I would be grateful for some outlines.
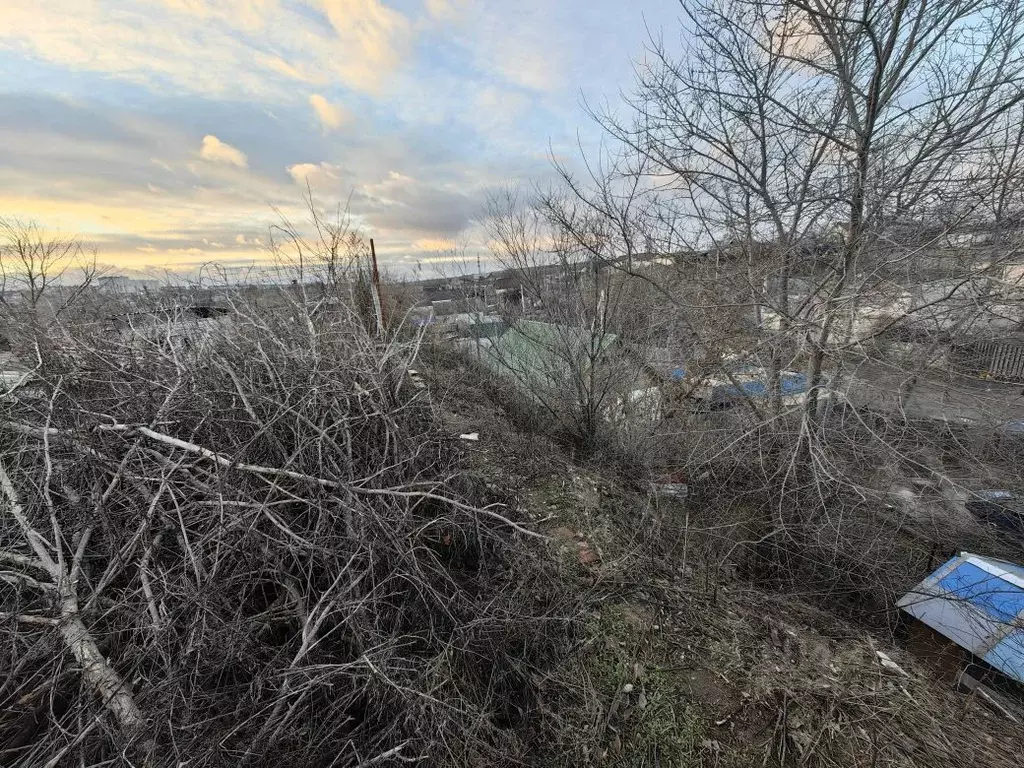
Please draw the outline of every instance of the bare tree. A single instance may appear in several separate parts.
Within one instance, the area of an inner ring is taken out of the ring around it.
[[[638,67],[636,91],[626,97],[626,109],[592,108],[610,141],[600,157],[587,158],[582,175],[560,165],[562,188],[540,196],[535,208],[564,250],[585,255],[605,269],[645,284],[675,308],[676,337],[690,337],[694,356],[679,363],[713,373],[746,406],[744,416],[714,417],[693,432],[688,462],[696,475],[723,461],[737,486],[720,485],[715,492],[732,493],[749,509],[751,492],[764,500],[742,548],[768,554],[772,569],[815,566],[851,585],[862,573],[898,580],[904,553],[886,529],[852,523],[886,502],[885,471],[955,486],[962,468],[1011,481],[1015,470],[978,467],[962,434],[951,441],[947,418],[992,425],[1013,411],[998,395],[985,396],[957,377],[949,361],[956,344],[1021,327],[1020,133],[1024,86],[1024,9],[1009,0],[792,0],[684,0],[680,53],[659,37]],[[702,439],[713,428],[721,440]]]
[[[521,299],[500,309],[512,329],[509,336],[517,339],[511,343],[495,340],[488,353],[541,407],[553,424],[591,451],[600,447],[603,440],[613,439],[615,423],[634,410],[642,422],[651,420],[659,409],[652,378],[644,374],[634,349],[648,347],[667,324],[631,283],[607,265],[603,248],[614,242],[604,230],[607,222],[580,206],[570,215],[571,198],[561,198],[559,212],[573,216],[573,231],[588,243],[583,249],[576,238],[564,236],[570,230],[552,221],[550,214],[556,205],[553,195],[527,196],[518,190],[507,189],[489,199],[487,223],[493,256],[517,282]],[[538,200],[549,206],[546,211],[535,206]]]
[[[0,218],[0,301],[8,305],[12,300],[25,302],[34,310],[38,308],[48,293],[58,292],[57,301],[48,308],[54,314],[61,313],[85,292],[99,272],[95,251],[87,251],[78,238],[48,232],[40,223],[14,218]]]
[[[1021,11],[1014,3],[760,2],[737,1],[722,3],[683,2],[688,37],[682,59],[675,59],[663,42],[655,41],[649,62],[639,70],[639,92],[630,102],[636,118],[627,124],[608,113],[598,115],[612,136],[646,160],[640,171],[661,182],[658,198],[665,211],[658,237],[666,243],[686,243],[693,252],[726,251],[746,265],[751,305],[770,307],[779,320],[779,341],[766,345],[777,374],[780,351],[798,342],[814,384],[848,338],[834,339],[840,319],[856,315],[858,300],[892,265],[903,264],[937,241],[919,237],[892,250],[892,228],[942,218],[947,232],[963,226],[975,200],[988,194],[999,174],[976,172],[982,158],[991,158],[991,136],[1001,128],[1011,131],[1021,97]],[[796,301],[790,281],[795,268],[817,275],[816,284]],[[816,414],[818,397],[807,399],[807,416]]]

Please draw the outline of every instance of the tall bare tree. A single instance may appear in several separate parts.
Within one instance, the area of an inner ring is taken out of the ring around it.
[[[12,218],[0,218],[0,301],[8,305],[12,300],[26,302],[33,310],[38,309],[48,294],[57,293],[56,301],[48,302],[54,315],[62,312],[85,292],[99,272],[95,251],[87,250],[78,238],[51,232],[35,221]]]
[[[911,403],[935,421],[953,413],[944,389],[960,389],[959,400],[984,419],[1008,418],[1006,404],[982,397],[953,378],[951,362],[955,342],[1021,326],[1020,140],[1024,99],[1024,8],[1009,0],[683,0],[680,45],[656,37],[637,71],[637,84],[625,107],[591,108],[609,140],[599,157],[588,157],[582,175],[562,166],[562,189],[539,193],[536,206],[564,244],[614,271],[649,284],[678,309],[677,320],[721,379],[745,365],[758,371],[767,392],[748,399],[750,418],[734,424],[723,445],[700,450],[701,462],[733,452],[762,479],[772,513],[754,539],[779,542],[803,531],[787,550],[808,553],[830,538],[836,544],[821,557],[874,568],[863,552],[888,545],[876,530],[839,552],[850,512],[880,502],[863,465],[900,466],[929,478],[946,477],[936,433],[909,438],[908,428],[874,425],[856,407],[846,422],[841,394],[858,403],[884,403],[885,419],[907,421]],[[798,371],[806,389],[795,407],[786,386]],[[973,461],[961,440],[961,461]]]
[[[604,250],[616,241],[608,236],[608,221],[568,196],[545,196],[545,210],[530,204],[537,200],[516,190],[504,190],[489,199],[487,226],[494,258],[516,279],[521,301],[508,304],[502,311],[508,321],[538,320],[535,324],[518,322],[514,332],[549,361],[545,372],[537,371],[538,361],[528,354],[525,359],[502,361],[504,367],[561,428],[591,450],[612,434],[611,425],[630,411],[653,413],[658,405],[651,400],[650,381],[639,369],[634,348],[648,346],[663,337],[669,325],[621,274],[607,266],[612,254]],[[572,225],[562,225],[554,218],[556,213],[571,219]]]
[[[778,368],[780,350],[796,341],[805,354],[808,378],[817,383],[846,337],[837,338],[837,326],[857,311],[858,299],[892,267],[907,262],[969,223],[980,199],[991,200],[997,186],[1007,191],[1007,172],[991,168],[1015,161],[994,138],[1020,129],[1022,12],[1018,4],[1005,2],[891,2],[879,0],[697,2],[682,2],[686,28],[683,56],[675,57],[664,42],[656,39],[648,62],[639,69],[637,95],[630,100],[634,118],[620,121],[609,111],[597,115],[605,127],[629,152],[644,158],[639,171],[658,181],[659,239],[698,251],[725,250],[746,270],[752,304],[770,306],[785,344],[771,343],[773,367]],[[795,268],[819,278],[797,300],[790,282]],[[892,248],[895,229],[917,235]],[[808,417],[816,415],[818,397],[807,398]]]

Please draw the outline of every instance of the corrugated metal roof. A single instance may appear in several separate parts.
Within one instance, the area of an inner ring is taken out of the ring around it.
[[[725,375],[717,375],[709,377],[708,381],[711,386],[712,398],[717,399],[725,399],[743,396],[754,398],[766,398],[770,390],[769,384],[770,378],[768,371],[761,367],[750,365],[733,366],[729,371],[736,383],[734,385]],[[784,398],[805,394],[808,389],[806,373],[792,371],[779,371],[779,391]],[[686,367],[680,366],[673,369],[671,374],[674,379],[681,380],[687,376]],[[822,376],[822,383],[828,385],[828,379]]]
[[[964,552],[947,562],[899,600],[897,606],[1013,679],[1024,684],[1024,566]]]
[[[556,390],[574,384],[573,377],[581,373],[587,362],[601,358],[618,339],[614,334],[594,332],[585,329],[535,321],[517,320],[504,333],[491,338],[491,343],[482,349],[481,360],[493,370],[514,380],[525,393],[533,395],[540,391]]]

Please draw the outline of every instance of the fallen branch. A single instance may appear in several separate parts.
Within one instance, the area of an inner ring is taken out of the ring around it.
[[[14,585],[21,584],[43,591],[56,589],[55,585],[47,582],[41,582],[25,574],[7,571],[0,571],[0,580]]]
[[[487,508],[481,508],[463,504],[445,496],[428,492],[416,491],[405,491],[398,489],[381,489],[365,488],[357,486],[350,486],[354,492],[367,495],[390,496],[405,498],[422,498],[434,500],[444,503],[471,514],[485,515],[502,523],[525,535],[547,541],[549,537],[525,528],[519,524]]]
[[[48,543],[31,525],[4,465],[0,462],[0,486],[9,511],[18,524],[26,541],[49,573],[58,594],[60,619],[9,614],[22,622],[57,626],[66,646],[81,667],[84,681],[97,693],[104,704],[115,717],[122,729],[129,733],[134,732],[144,723],[144,719],[125,683],[102,655],[95,641],[80,618],[74,583],[62,566],[63,558],[53,559],[47,548]],[[62,546],[58,539],[56,546]]]
[[[27,556],[5,551],[0,551],[0,562],[6,562],[11,564],[33,569],[47,571],[46,566],[40,561]]]
[[[403,743],[380,754],[374,757],[359,763],[355,768],[369,768],[382,762],[390,758],[395,757],[404,762],[415,762],[424,759],[424,757],[404,757],[400,754],[409,743],[404,741]]]
[[[500,514],[488,509],[471,506],[442,495],[419,491],[404,491],[400,489],[377,489],[345,484],[335,481],[289,470],[234,461],[228,457],[199,445],[167,435],[145,427],[139,427],[137,432],[155,441],[204,457],[224,467],[266,476],[281,477],[313,483],[323,487],[335,489],[347,488],[357,494],[409,498],[424,498],[441,502],[468,513],[488,516],[504,524],[525,535],[547,541],[546,536],[530,530]]]
[[[18,614],[7,612],[0,612],[0,619],[13,620],[23,623],[50,626],[55,626],[60,623],[56,618],[24,614]]]

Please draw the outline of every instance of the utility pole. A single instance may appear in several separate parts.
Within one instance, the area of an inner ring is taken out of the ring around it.
[[[382,304],[380,294],[380,280],[377,260],[375,250],[374,238],[370,238],[371,260],[372,264],[371,287],[371,292],[374,308],[377,326],[377,336],[383,336],[384,328],[382,309]]]

